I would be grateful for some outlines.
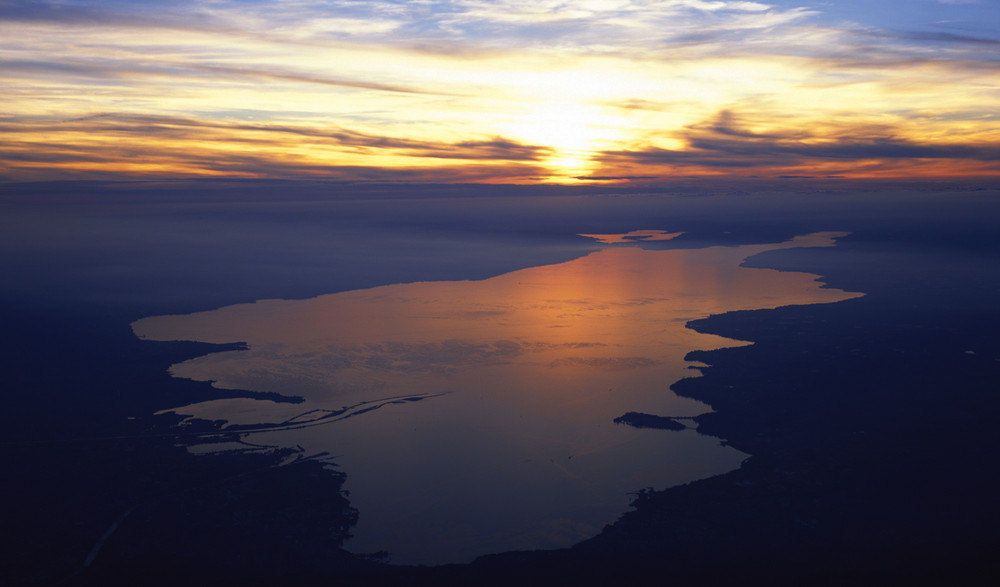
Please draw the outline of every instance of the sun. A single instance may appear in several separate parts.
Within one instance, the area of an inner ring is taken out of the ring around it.
[[[567,180],[590,173],[597,165],[596,156],[602,151],[618,147],[630,131],[633,121],[627,120],[619,109],[609,106],[626,97],[634,81],[618,72],[607,68],[594,69],[578,67],[567,68],[512,72],[502,80],[508,91],[505,108],[497,122],[499,134],[524,143],[549,148],[550,154],[540,162],[550,170],[552,181]]]
[[[552,153],[541,162],[551,170],[555,179],[568,179],[587,174],[596,166],[595,155],[611,146],[622,137],[621,123],[599,107],[581,102],[558,100],[546,100],[534,105],[504,131],[524,142],[549,148]]]

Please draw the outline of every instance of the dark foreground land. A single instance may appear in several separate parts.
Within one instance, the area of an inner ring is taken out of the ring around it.
[[[177,194],[160,194],[160,208],[112,198],[93,219],[50,198],[33,208],[24,202],[45,189],[22,186],[6,206],[22,231],[5,239],[4,327],[3,464],[0,572],[3,584],[75,585],[274,584],[357,585],[515,585],[656,583],[678,585],[994,585],[1000,578],[1000,502],[995,452],[1000,444],[1000,231],[1000,193],[995,186],[798,186],[775,193],[719,195],[699,187],[666,195],[567,200],[572,195],[543,193],[508,214],[481,199],[425,200],[415,209],[390,197],[368,212],[370,204],[346,199],[314,224],[296,222],[296,210],[275,214],[272,206],[176,204]],[[692,358],[710,365],[702,377],[683,380],[672,389],[711,404],[716,412],[698,418],[698,428],[753,456],[739,471],[679,487],[637,493],[634,509],[593,539],[563,551],[491,554],[468,565],[402,569],[349,555],[338,549],[358,514],[339,490],[342,476],[306,455],[236,454],[193,457],[182,448],[187,438],[215,431],[209,423],[180,435],[169,418],[151,415],[157,410],[224,394],[205,385],[168,378],[165,366],[204,352],[205,345],[137,342],[127,323],[148,314],[188,311],[265,297],[299,297],[378,284],[385,274],[405,280],[478,278],[528,265],[566,260],[586,250],[566,234],[644,229],[684,230],[686,236],[657,246],[768,242],[819,230],[851,231],[835,248],[779,250],[750,259],[750,265],[819,273],[830,286],[867,295],[841,303],[727,314],[691,324],[695,329],[756,342],[753,346],[695,354]],[[350,230],[359,224],[442,244],[442,250],[413,250]],[[469,232],[462,260],[446,262],[459,223]],[[168,236],[128,227],[155,219]]]

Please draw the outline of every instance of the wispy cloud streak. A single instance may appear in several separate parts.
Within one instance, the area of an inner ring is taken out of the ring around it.
[[[877,12],[827,15],[822,5],[726,0],[453,0],[446,2],[319,0],[260,2],[189,0],[143,3],[126,0],[0,0],[1,177],[124,172],[158,174],[321,174],[383,177],[398,169],[400,177],[495,181],[573,181],[579,177],[624,178],[667,177],[675,173],[823,173],[995,173],[1000,139],[1000,24],[983,23],[981,3],[940,2],[940,18],[923,23],[903,18],[890,27],[879,21]]]
[[[822,132],[800,129],[761,133],[750,131],[737,125],[731,112],[721,112],[713,121],[687,129],[683,136],[683,147],[678,149],[652,148],[604,152],[600,158],[607,169],[644,169],[648,171],[659,169],[661,173],[695,173],[706,170],[747,175],[767,171],[776,176],[814,171],[839,175],[862,171],[862,175],[878,175],[883,171],[900,169],[905,161],[913,166],[931,159],[952,163],[956,170],[964,172],[974,168],[984,174],[1000,171],[1000,142],[918,142],[897,136],[894,128],[886,127],[826,129]],[[939,165],[934,168],[939,174],[945,168]]]

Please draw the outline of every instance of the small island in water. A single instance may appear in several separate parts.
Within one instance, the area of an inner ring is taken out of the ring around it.
[[[677,420],[680,418],[659,416],[637,412],[630,411],[614,419],[615,424],[622,424],[638,428],[649,428],[678,431],[687,429],[689,427]]]

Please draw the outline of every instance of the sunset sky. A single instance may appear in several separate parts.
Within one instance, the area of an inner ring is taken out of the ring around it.
[[[213,176],[388,181],[571,183],[658,180],[690,176],[945,177],[1000,176],[1000,3],[996,0],[774,0],[765,2],[698,0],[408,0],[167,0],[156,2],[117,0],[0,0],[0,180]]]

